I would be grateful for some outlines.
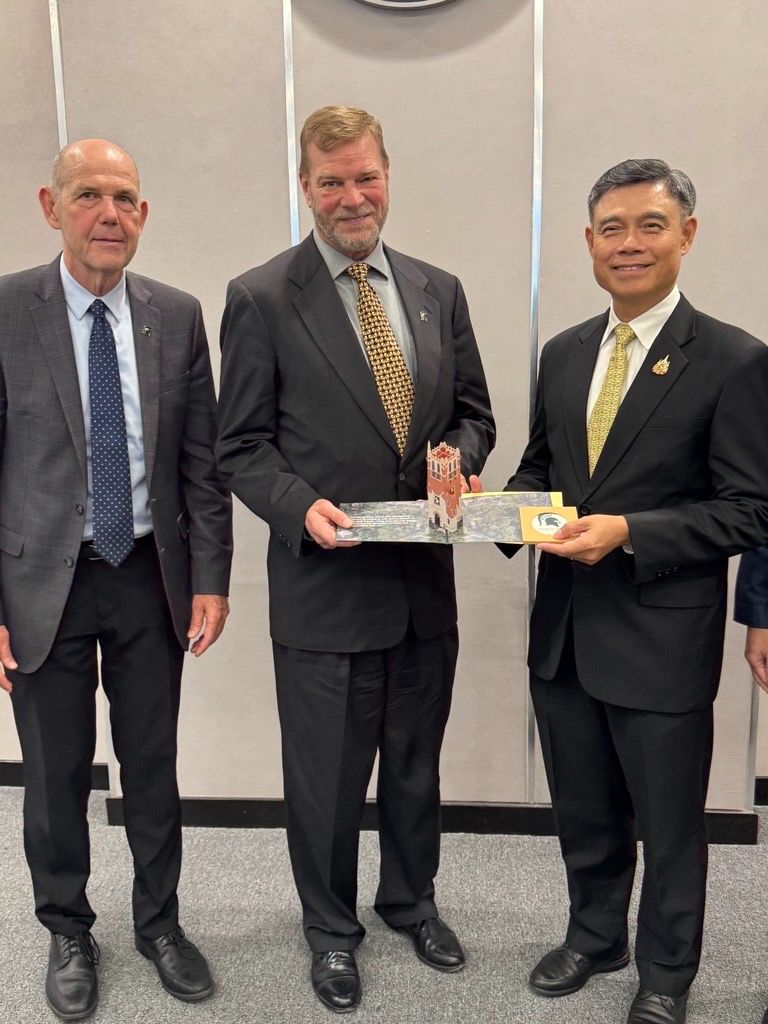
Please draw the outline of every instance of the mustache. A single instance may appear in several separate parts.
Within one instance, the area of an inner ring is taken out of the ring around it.
[[[344,213],[337,213],[334,219],[338,221],[345,220],[350,220],[358,218],[362,216],[372,215],[375,214],[375,209],[372,207],[368,208],[361,208],[355,211]]]

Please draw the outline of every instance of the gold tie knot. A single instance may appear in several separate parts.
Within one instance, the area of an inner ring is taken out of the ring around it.
[[[347,269],[348,274],[354,278],[359,283],[366,283],[369,271],[369,265],[364,263],[352,263]]]
[[[636,337],[634,330],[629,325],[624,323],[621,323],[616,325],[614,332],[616,344],[624,348],[628,345],[630,341]]]

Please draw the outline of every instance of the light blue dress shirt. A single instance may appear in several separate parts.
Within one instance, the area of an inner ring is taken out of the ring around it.
[[[417,376],[417,359],[412,333],[404,307],[380,238],[372,252],[363,260],[355,261],[326,243],[314,230],[314,239],[333,279],[367,361],[368,357],[362,338],[357,307],[358,284],[345,270],[356,261],[366,263],[373,271],[368,278],[368,282],[375,291],[381,302],[414,384]]]
[[[60,263],[60,271],[74,351],[83,412],[87,461],[87,499],[83,539],[92,540],[92,522],[93,518],[88,355],[93,317],[88,310],[94,299],[101,298],[107,308],[106,317],[114,333],[117,358],[121,381],[131,477],[134,534],[137,538],[151,532],[152,524],[149,508],[145,466],[139,386],[130,308],[124,272],[116,287],[103,296],[95,296],[78,283],[65,266],[62,255]]]

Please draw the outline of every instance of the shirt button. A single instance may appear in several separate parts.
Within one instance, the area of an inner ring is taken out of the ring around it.
[[[65,565],[69,568],[70,568],[74,566],[74,559],[71,557],[67,557],[64,559]]]
[[[401,472],[399,475],[399,479],[401,482],[405,481],[406,477],[406,475],[405,474]]]
[[[78,515],[83,515],[84,513],[84,506],[78,503],[75,507],[75,510]]]

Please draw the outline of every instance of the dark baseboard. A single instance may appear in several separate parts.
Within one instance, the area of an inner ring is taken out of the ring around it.
[[[755,805],[760,806],[768,805],[768,777],[756,777],[755,782],[755,797],[754,799]]]
[[[472,804],[444,803],[442,809],[442,827],[444,833],[460,833],[551,836],[555,834],[552,806],[519,804]],[[186,826],[241,828],[285,828],[283,800],[275,799],[188,799],[182,799],[182,822]],[[710,810],[707,814],[707,832],[709,843],[753,845],[757,842],[758,819],[756,814]],[[109,824],[123,825],[122,799],[109,797],[106,802]],[[368,802],[364,811],[363,830],[374,830],[377,826],[377,814],[375,804]]]
[[[19,787],[23,786],[23,764],[19,761],[6,761],[0,760],[0,786]],[[93,763],[92,768],[92,780],[91,785],[93,790],[109,790],[108,765],[101,763]]]

